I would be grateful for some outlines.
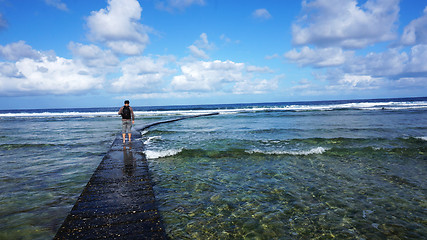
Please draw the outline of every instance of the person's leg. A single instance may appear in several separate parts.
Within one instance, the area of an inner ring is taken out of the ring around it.
[[[126,122],[124,121],[122,121],[122,135],[123,143],[125,143],[126,137],[125,139],[126,135]]]
[[[128,141],[131,142],[131,134],[132,122],[130,121],[128,121],[127,129],[126,130],[128,134]]]

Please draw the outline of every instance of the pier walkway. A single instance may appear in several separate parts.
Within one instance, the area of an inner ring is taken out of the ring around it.
[[[143,152],[144,147],[140,131],[159,124],[172,122],[195,117],[216,115],[218,113],[190,116],[153,123],[145,126],[132,133],[132,143],[123,144],[121,134],[117,135],[110,149],[104,157],[54,238],[55,240],[66,239],[168,239],[157,207],[146,158]]]

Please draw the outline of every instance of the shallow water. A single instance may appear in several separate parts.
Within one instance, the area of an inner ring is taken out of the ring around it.
[[[144,132],[144,141],[161,213],[171,239],[328,239],[424,239],[427,235],[426,211],[427,139],[427,98],[415,101],[402,100],[261,104],[135,108],[139,126],[156,121],[201,113],[220,112],[217,116],[190,119],[156,126]],[[69,109],[0,111],[0,239],[49,239],[53,237],[121,128],[115,108],[102,109]]]
[[[0,159],[1,164],[0,173],[0,202],[1,206],[0,215],[0,239],[47,239],[52,238],[74,204],[77,198],[107,151],[117,131],[108,127],[113,123],[107,119],[90,119],[78,118],[56,118],[52,119],[40,118],[1,118]]]
[[[346,239],[383,239],[392,237],[414,239],[425,238],[427,230],[425,220],[426,197],[427,145],[425,138],[427,128],[426,111],[411,111],[403,113],[399,111],[379,112],[350,110],[323,112],[261,112],[219,116],[203,119],[193,120],[157,127],[146,134],[150,139],[146,148],[154,178],[156,193],[169,235],[176,239],[301,239],[329,238]]]

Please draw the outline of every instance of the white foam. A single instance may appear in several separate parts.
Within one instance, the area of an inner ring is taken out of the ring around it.
[[[294,156],[302,155],[321,154],[322,154],[328,150],[330,150],[329,149],[321,147],[317,147],[309,150],[305,150],[289,151],[277,151],[279,150],[271,151],[267,151],[261,150],[255,149],[257,150],[245,151],[251,154],[254,153],[259,153],[271,155],[296,155]]]
[[[417,137],[415,138],[420,139],[424,141],[427,141],[427,137]]]
[[[118,116],[117,112],[65,112],[50,112],[34,113],[22,112],[20,113],[2,113],[1,112],[0,117],[28,117],[32,118],[41,117],[39,118],[48,117],[92,117],[113,116]]]
[[[149,159],[155,159],[167,157],[172,156],[179,154],[182,150],[183,149],[172,149],[168,150],[158,151],[146,150],[145,152],[146,158]]]
[[[231,114],[256,112],[269,111],[331,111],[339,109],[350,109],[373,110],[383,110],[381,109],[392,110],[419,109],[427,109],[427,101],[416,101],[414,102],[366,102],[354,103],[332,104],[315,105],[311,104],[303,105],[282,105],[285,103],[278,103],[278,105],[264,106],[260,103],[259,106],[251,106],[238,108],[222,109],[185,110],[170,110],[148,111],[134,111],[135,115],[147,117],[154,116],[186,116],[208,114],[217,112],[224,115]],[[67,112],[48,112],[48,109],[46,112],[30,113],[32,112],[8,113],[0,113],[0,117],[120,117],[116,111],[92,112],[81,112],[77,111]]]
[[[141,133],[142,136],[148,133],[150,131],[146,130],[143,130]]]
[[[158,140],[162,138],[161,136],[151,136],[153,137],[149,137],[144,143],[144,145],[148,145],[153,142],[153,141]]]

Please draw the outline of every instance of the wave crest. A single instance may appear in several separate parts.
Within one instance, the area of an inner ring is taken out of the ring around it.
[[[305,150],[287,151],[277,151],[279,150],[271,151],[266,151],[257,149],[249,151],[245,151],[250,154],[258,153],[270,155],[296,155],[294,156],[303,155],[322,154],[328,150],[330,150],[329,149],[321,147],[317,147],[309,150]]]
[[[152,150],[147,150],[144,152],[146,156],[147,159],[155,159],[167,157],[174,156],[180,153],[184,149],[171,149],[167,150],[156,151]]]

